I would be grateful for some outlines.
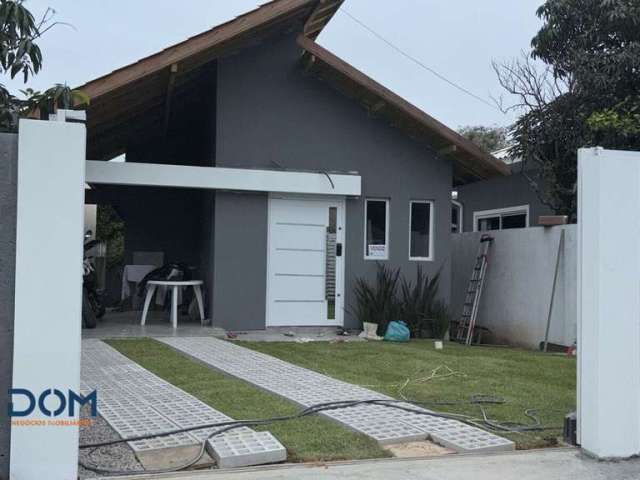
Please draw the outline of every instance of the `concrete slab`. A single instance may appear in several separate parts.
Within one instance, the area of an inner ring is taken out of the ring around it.
[[[219,468],[229,468],[276,463],[285,461],[287,456],[286,450],[270,432],[251,432],[236,435],[230,434],[222,436],[218,436],[208,440],[206,445],[207,451],[211,457],[215,459]]]
[[[342,341],[346,342],[357,341],[367,341],[358,337],[356,332],[352,335],[338,335],[336,327],[269,327],[264,330],[243,331],[233,332],[237,336],[236,340],[245,341],[272,342],[296,342],[300,343],[315,342],[331,342]]]
[[[224,373],[234,376],[304,407],[308,407],[327,402],[377,399],[382,400],[394,400],[392,398],[356,385],[349,384],[232,343],[212,338],[183,337],[179,338],[162,338],[158,340],[199,361]],[[507,451],[516,449],[512,441],[455,420],[431,416],[430,411],[408,404],[399,404],[416,412],[409,412],[381,405],[363,405],[326,411],[320,414],[353,430],[371,437],[383,445],[429,439],[443,446],[461,453]]]
[[[159,433],[206,424],[233,421],[230,417],[214,409],[138,365],[103,342],[93,339],[84,339],[82,353],[82,390],[84,394],[94,389],[98,389],[98,410],[101,417],[124,439]],[[155,468],[181,464],[197,456],[202,444],[217,427],[127,442],[145,468]],[[243,427],[215,437],[216,441],[238,442],[249,447],[241,449],[227,449],[224,455],[217,455],[228,466],[247,466],[286,460],[286,450],[272,435],[262,431],[259,436],[249,428]]]
[[[453,455],[423,459],[390,459],[370,461],[347,462],[309,465],[305,464],[235,470],[231,472],[227,471],[192,472],[149,477],[155,480],[255,480],[401,480],[407,479],[418,480],[609,480],[637,480],[640,476],[640,459],[616,462],[601,462],[588,458],[575,449],[547,449],[532,451],[524,451],[487,455]],[[123,480],[134,480],[133,476]]]
[[[178,328],[174,330],[169,322],[167,313],[157,311],[149,313],[145,327],[140,325],[141,312],[136,311],[108,313],[99,321],[95,329],[82,329],[82,338],[104,339],[111,338],[133,338],[175,336],[215,336],[223,339],[227,333],[224,329],[205,325],[192,321],[187,316],[181,316],[178,322]]]

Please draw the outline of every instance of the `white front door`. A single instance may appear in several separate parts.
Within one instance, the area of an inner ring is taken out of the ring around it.
[[[267,284],[267,326],[338,326],[343,324],[344,254],[344,199],[328,199],[324,197],[287,197],[271,195],[269,201],[269,226]]]

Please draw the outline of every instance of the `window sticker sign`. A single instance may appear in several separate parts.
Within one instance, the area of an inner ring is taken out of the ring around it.
[[[368,245],[368,256],[374,258],[385,258],[387,257],[386,250],[386,245]]]

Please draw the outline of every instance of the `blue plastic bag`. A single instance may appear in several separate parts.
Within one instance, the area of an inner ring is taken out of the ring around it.
[[[410,332],[405,322],[401,321],[393,321],[388,324],[384,337],[384,341],[404,342],[408,342],[410,338]]]

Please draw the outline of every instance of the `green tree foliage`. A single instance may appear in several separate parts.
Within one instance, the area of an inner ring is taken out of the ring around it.
[[[59,23],[51,21],[56,12],[48,8],[40,20],[36,20],[32,14],[26,7],[23,0],[0,0],[0,73],[11,78],[21,75],[24,83],[41,70],[43,63],[42,51],[36,42],[45,33]],[[57,108],[69,108],[75,105],[87,104],[89,99],[81,92],[71,89],[65,85],[59,84],[42,92],[38,92],[31,89],[21,91],[24,98],[20,99],[13,95],[4,85],[0,83],[0,130],[11,131],[17,129],[17,117],[38,114],[43,117]]]
[[[512,153],[535,165],[538,172],[531,181],[542,201],[561,214],[568,214],[575,219],[576,207],[575,195],[577,148],[592,146],[620,149],[640,149],[640,0],[547,0],[536,12],[544,23],[532,41],[532,51],[518,60],[494,65],[501,83],[508,92],[517,96],[519,101],[511,107],[521,110],[521,115],[514,125],[512,134],[515,142]]]
[[[109,205],[99,205],[97,211],[96,238],[103,240],[107,243],[107,267],[110,268],[121,266],[124,260],[124,242],[125,224],[113,207]]]
[[[464,126],[457,131],[464,137],[471,141],[483,150],[489,153],[505,148],[507,145],[507,128],[495,126],[490,127],[486,126]]]

